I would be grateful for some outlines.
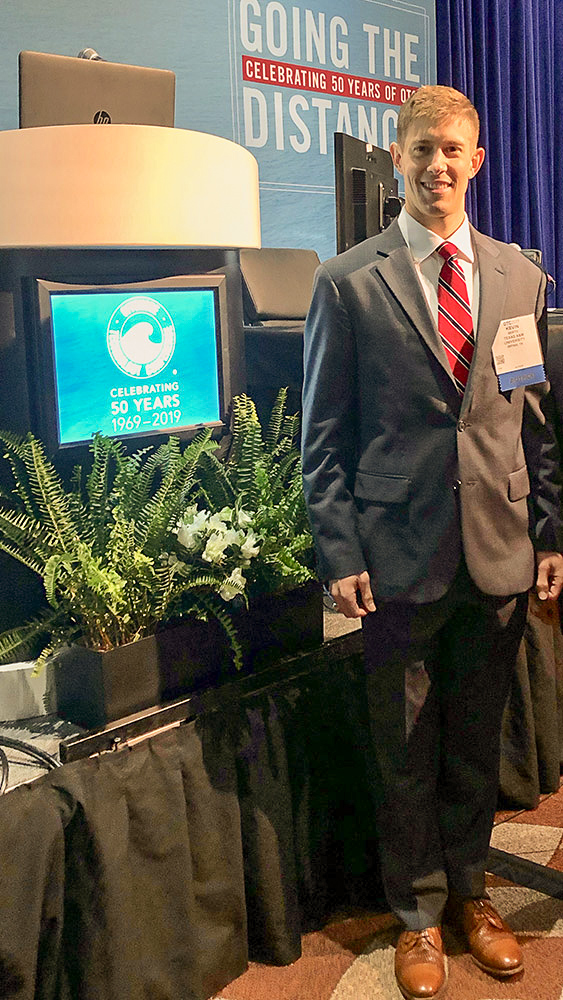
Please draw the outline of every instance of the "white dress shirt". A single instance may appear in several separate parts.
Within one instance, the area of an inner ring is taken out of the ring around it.
[[[415,220],[403,207],[398,218],[399,228],[411,252],[414,264],[432,315],[437,327],[438,321],[438,303],[437,294],[439,274],[444,260],[436,251],[445,242],[452,242],[459,251],[459,263],[464,273],[473,320],[474,333],[476,337],[479,305],[479,272],[472,244],[468,219],[465,214],[464,220],[457,230],[445,240]]]

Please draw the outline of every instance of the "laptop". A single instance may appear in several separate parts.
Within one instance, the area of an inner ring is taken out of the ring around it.
[[[134,124],[174,126],[175,96],[175,75],[173,71],[29,51],[22,51],[19,55],[19,128],[71,124]]]

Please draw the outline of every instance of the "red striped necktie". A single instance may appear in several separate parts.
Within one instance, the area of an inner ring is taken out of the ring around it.
[[[473,322],[464,273],[456,258],[459,252],[453,243],[445,242],[436,251],[445,259],[439,275],[438,290],[438,330],[443,343],[458,391],[462,396],[466,386],[474,350]]]

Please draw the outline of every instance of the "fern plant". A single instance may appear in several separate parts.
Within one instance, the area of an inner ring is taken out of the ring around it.
[[[0,488],[0,548],[42,577],[48,606],[33,621],[0,635],[0,660],[6,662],[38,653],[38,667],[59,645],[78,642],[103,651],[153,633],[161,623],[196,607],[189,597],[216,587],[216,575],[198,572],[179,574],[162,555],[169,547],[171,531],[188,502],[198,491],[196,470],[202,453],[217,448],[205,430],[183,451],[177,438],[172,437],[162,446],[127,455],[122,443],[98,435],[91,442],[91,471],[76,467],[70,489],[66,488],[40,443],[31,433],[23,439],[3,432],[0,436],[15,486],[12,491]]]
[[[230,640],[236,667],[241,665],[241,652],[227,604],[238,596],[247,603],[255,595],[288,589],[314,577],[313,549],[302,492],[299,452],[295,444],[298,420],[285,414],[286,390],[281,390],[264,433],[253,402],[245,395],[234,399],[230,444],[226,455],[204,430],[185,449],[174,436],[161,446],[127,454],[123,443],[99,435],[92,438],[89,468],[76,467],[68,489],[37,439],[29,433],[24,439],[5,432],[0,437],[13,480],[13,490],[0,487],[0,549],[28,567],[42,579],[47,604],[34,620],[0,635],[0,663],[36,656],[38,669],[60,646],[76,642],[101,651],[132,642],[185,615],[215,616],[222,624]]]

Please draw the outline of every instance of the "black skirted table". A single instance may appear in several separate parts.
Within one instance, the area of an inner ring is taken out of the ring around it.
[[[361,632],[352,632],[262,672],[188,698],[167,711],[169,728],[136,742],[120,744],[106,735],[94,755],[75,760],[0,797],[0,848],[2,855],[0,922],[0,997],[34,1000],[206,1000],[246,969],[248,958],[283,965],[299,958],[302,931],[323,924],[334,909],[349,904],[385,909],[377,864],[369,762],[368,725],[361,659]],[[84,750],[79,739],[64,744],[67,759]],[[542,656],[553,638],[541,633]],[[526,688],[522,663],[517,690]]]
[[[2,906],[0,910],[0,997],[91,1000],[204,1000],[245,970],[249,956],[278,965],[298,958],[302,930],[323,923],[333,907],[345,902],[381,903],[368,786],[365,703],[359,660],[362,636],[356,632],[268,670],[190,699],[188,721],[123,749],[76,760],[0,798],[0,845],[2,853]]]

